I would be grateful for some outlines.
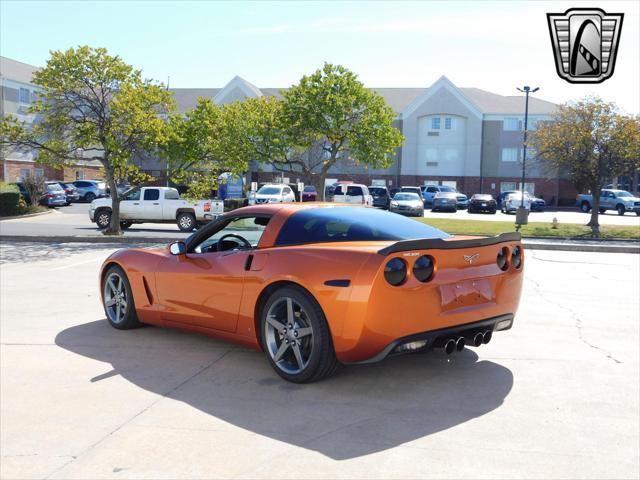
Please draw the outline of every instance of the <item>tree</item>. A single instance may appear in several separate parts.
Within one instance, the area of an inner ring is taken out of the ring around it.
[[[587,225],[591,227],[594,235],[599,235],[599,221],[600,191],[617,176],[640,169],[640,117],[634,117],[621,114],[614,103],[607,103],[596,97],[589,97],[560,106],[552,116],[552,121],[541,123],[531,137],[532,143],[540,156],[551,166],[567,172],[575,186],[585,186],[590,189],[593,196],[591,218]]]
[[[33,82],[43,89],[30,111],[40,118],[31,128],[12,117],[4,118],[0,124],[0,143],[17,148],[37,149],[37,163],[61,166],[73,163],[80,159],[100,160],[112,198],[112,215],[107,234],[120,234],[119,209],[120,198],[117,193],[116,179],[124,174],[132,175],[137,168],[131,162],[136,155],[152,150],[165,140],[166,128],[162,115],[173,109],[172,95],[160,85],[142,78],[141,73],[118,57],[109,55],[106,49],[82,46],[64,51],[53,51],[46,66],[34,74]]]
[[[329,170],[339,159],[376,168],[386,168],[391,164],[396,149],[402,145],[403,137],[399,130],[393,127],[394,112],[380,95],[364,87],[355,74],[342,66],[325,63],[323,67],[308,76],[303,76],[298,84],[283,92],[281,118],[274,114],[272,122],[263,122],[264,137],[272,136],[277,143],[280,158],[274,156],[272,162],[277,169],[297,171],[320,192],[324,192],[325,179]],[[320,153],[314,156],[314,150]]]
[[[201,197],[217,186],[218,178],[222,173],[229,172],[235,175],[242,175],[247,169],[250,152],[245,142],[247,136],[248,128],[242,115],[245,110],[240,108],[235,104],[219,106],[209,99],[200,98],[196,108],[184,114],[174,114],[169,119],[167,140],[160,149],[161,155],[167,162],[167,174],[172,181],[189,185],[187,195],[193,197]]]

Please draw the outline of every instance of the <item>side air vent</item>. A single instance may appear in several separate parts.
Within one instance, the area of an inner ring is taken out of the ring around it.
[[[153,299],[153,295],[152,294],[146,279],[143,275],[142,279],[145,292],[149,305],[152,305],[154,301]]]

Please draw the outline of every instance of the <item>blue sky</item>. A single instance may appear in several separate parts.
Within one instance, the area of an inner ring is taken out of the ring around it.
[[[46,62],[49,50],[85,44],[105,47],[143,71],[145,76],[165,82],[169,76],[171,87],[221,87],[237,74],[260,87],[286,87],[328,61],[342,64],[356,72],[368,87],[427,87],[443,74],[461,87],[476,87],[506,95],[516,94],[515,86],[527,84],[541,87],[539,97],[559,102],[593,93],[616,102],[628,112],[640,112],[640,2],[522,2],[512,1],[490,2],[326,2],[94,1],[54,1],[0,0],[0,55],[40,66]],[[620,48],[614,76],[603,84],[586,86],[568,84],[556,76],[545,17],[546,12],[561,12],[575,6],[598,6],[609,12],[625,12]]]

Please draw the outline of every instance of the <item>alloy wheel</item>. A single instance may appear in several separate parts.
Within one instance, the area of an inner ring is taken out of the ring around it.
[[[104,301],[105,309],[109,318],[113,323],[118,324],[122,322],[125,316],[128,303],[127,291],[125,287],[125,282],[121,276],[116,272],[112,272],[108,276],[105,282],[104,291]]]
[[[313,331],[309,317],[304,308],[296,301],[289,297],[282,297],[271,306],[266,317],[265,336],[268,352],[277,367],[287,374],[296,374],[302,372],[307,366],[311,357],[313,348]]]
[[[98,224],[100,228],[106,228],[110,225],[111,216],[108,212],[104,211],[98,214],[97,223]]]

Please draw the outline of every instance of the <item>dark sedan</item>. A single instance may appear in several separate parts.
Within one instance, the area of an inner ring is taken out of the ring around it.
[[[495,214],[497,209],[497,202],[491,195],[487,194],[474,194],[469,200],[467,209],[469,213],[478,213],[485,212]]]
[[[369,186],[368,189],[373,198],[373,202],[372,206],[378,208],[389,209],[389,205],[391,197],[387,188],[382,186]]]
[[[311,185],[305,185],[302,193],[302,197],[301,202],[317,201],[317,192],[315,186]]]

